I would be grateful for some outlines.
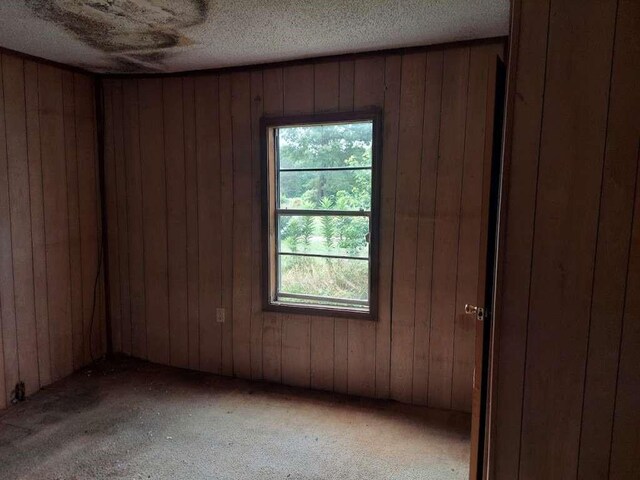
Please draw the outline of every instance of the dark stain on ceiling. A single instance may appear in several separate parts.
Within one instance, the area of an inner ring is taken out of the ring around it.
[[[206,21],[209,9],[209,0],[26,0],[27,5],[35,15],[45,20],[55,23],[88,45],[105,53],[112,59],[114,69],[122,72],[159,71],[163,69],[163,60],[178,48],[192,45],[193,41],[182,33],[181,29],[197,25]]]

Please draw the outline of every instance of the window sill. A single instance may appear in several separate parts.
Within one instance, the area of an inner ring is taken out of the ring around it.
[[[354,310],[350,310],[330,308],[325,308],[317,306],[306,306],[290,305],[277,303],[269,303],[263,306],[263,311],[268,312],[273,312],[298,315],[302,315],[326,317],[343,318],[358,320],[373,321],[377,321],[376,315],[372,311],[367,312]]]

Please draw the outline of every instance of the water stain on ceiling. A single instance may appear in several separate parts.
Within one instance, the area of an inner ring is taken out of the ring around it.
[[[159,71],[163,69],[163,60],[179,48],[192,45],[193,41],[182,33],[181,29],[197,25],[206,21],[209,8],[209,0],[26,0],[27,5],[36,16],[56,24],[72,34],[84,43],[105,53],[113,60],[114,69],[122,72]]]
[[[175,72],[249,65],[393,48],[427,45],[505,35],[508,31],[509,0],[232,0],[0,0],[0,47],[74,66],[98,73]]]

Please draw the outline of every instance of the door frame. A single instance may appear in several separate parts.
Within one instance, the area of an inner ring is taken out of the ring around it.
[[[486,255],[484,289],[478,296],[478,302],[482,302],[481,306],[484,310],[484,318],[475,322],[481,322],[481,364],[478,418],[472,418],[470,469],[469,480],[481,480],[489,478],[490,449],[491,403],[492,377],[491,366],[493,362],[495,344],[492,340],[494,333],[498,271],[500,226],[504,176],[504,160],[502,155],[504,134],[506,95],[506,65],[498,55],[495,60],[495,67],[489,77],[488,88],[491,95],[488,100],[493,101],[493,116],[491,138],[489,195],[488,202],[486,232]],[[477,441],[473,438],[477,428]],[[495,85],[492,92],[491,84]]]

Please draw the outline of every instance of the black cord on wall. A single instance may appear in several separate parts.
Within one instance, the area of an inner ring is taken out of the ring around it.
[[[97,299],[97,294],[101,269],[103,261],[103,245],[101,240],[98,253],[96,269],[96,273],[94,281],[93,290],[91,313],[91,318],[89,332],[89,337],[90,357],[93,362],[95,359],[93,344],[93,332]]]

